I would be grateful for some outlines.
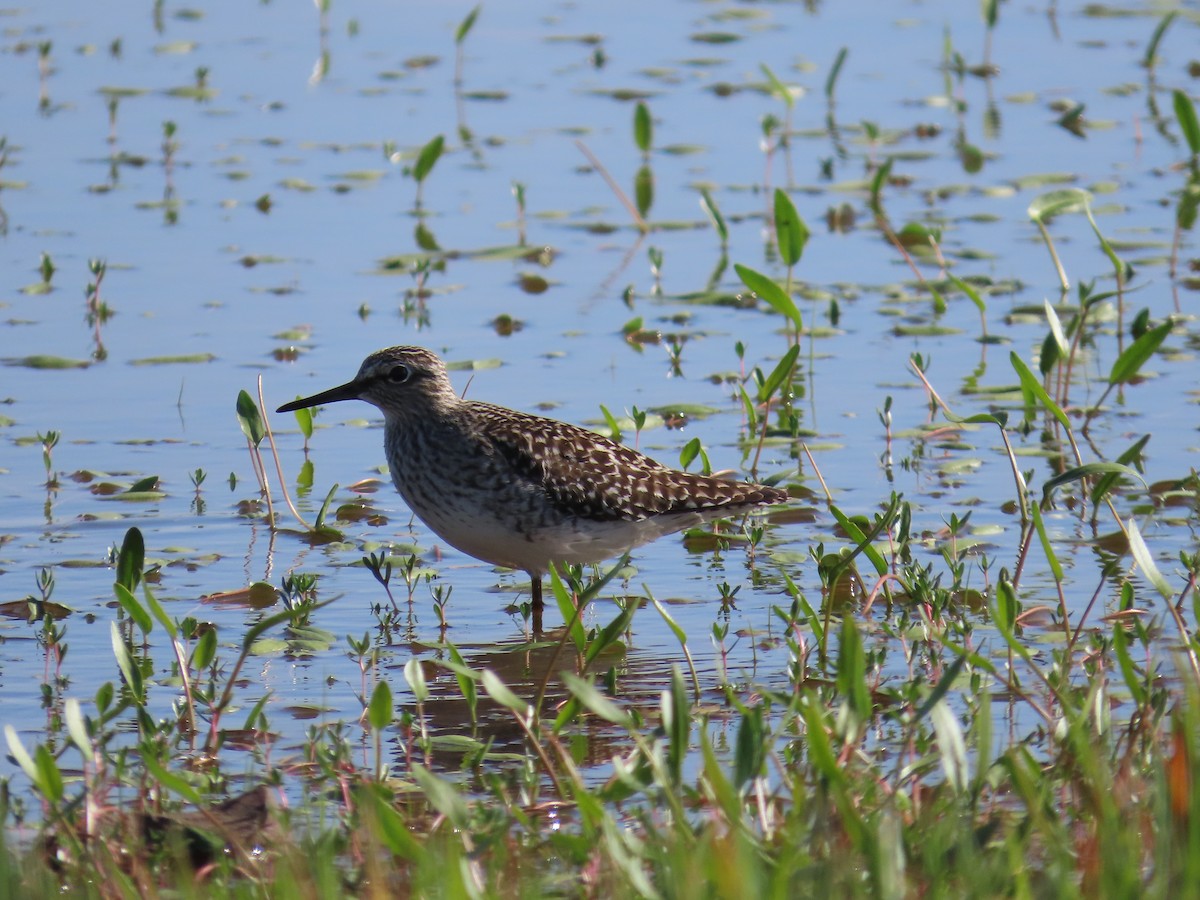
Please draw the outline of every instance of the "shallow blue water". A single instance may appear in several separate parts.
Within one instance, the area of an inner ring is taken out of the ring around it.
[[[471,4],[335,6],[324,40],[311,6],[215,4],[194,18],[168,6],[158,27],[144,4],[19,8],[0,17],[0,130],[9,152],[0,174],[0,359],[49,354],[92,363],[69,371],[0,368],[0,511],[0,602],[31,594],[39,567],[55,567],[55,600],[70,606],[67,696],[89,697],[98,681],[117,678],[109,640],[113,570],[100,565],[131,524],[143,529],[149,556],[166,563],[157,591],[171,615],[213,620],[230,648],[258,613],[203,604],[200,597],[300,570],[321,573],[321,597],[341,596],[316,622],[340,637],[372,630],[383,591],[355,562],[363,542],[413,541],[452,591],[450,639],[473,648],[518,638],[522,625],[502,608],[522,582],[438,544],[386,486],[373,497],[388,526],[345,525],[350,548],[312,548],[237,512],[256,492],[233,401],[262,374],[267,407],[346,381],[369,351],[394,343],[424,344],[453,361],[500,359],[502,366],[454,376],[470,396],[582,423],[630,410],[699,403],[716,411],[681,430],[647,430],[639,445],[669,464],[698,435],[717,468],[741,469],[742,409],[731,388],[709,377],[742,369],[733,344],[744,343],[747,365],[769,368],[786,347],[781,318],[767,311],[691,303],[680,295],[705,289],[720,260],[720,243],[697,202],[706,184],[731,225],[721,289],[738,292],[733,262],[783,277],[763,219],[773,187],[785,185],[814,233],[795,277],[840,299],[837,327],[803,344],[806,396],[797,400],[823,477],[845,511],[870,514],[894,487],[910,497],[927,531],[969,507],[1007,565],[1016,539],[1016,521],[998,508],[1014,491],[996,432],[972,431],[969,451],[932,449],[909,469],[899,464],[915,445],[900,437],[889,483],[878,411],[890,395],[897,432],[926,421],[926,396],[906,365],[914,351],[933,359],[929,377],[960,414],[990,409],[988,398],[961,392],[970,375],[984,386],[1015,385],[1009,350],[1031,361],[1046,332],[1044,321],[1005,321],[1011,309],[1058,298],[1057,278],[1025,208],[1048,185],[1021,187],[1024,177],[1058,172],[1097,192],[1098,223],[1110,239],[1150,243],[1121,250],[1140,271],[1132,304],[1161,319],[1177,305],[1166,266],[1183,150],[1170,112],[1170,87],[1193,88],[1185,69],[1197,26],[1187,10],[1166,35],[1154,83],[1140,63],[1159,8],[1115,18],[1086,15],[1084,3],[1060,5],[1057,16],[1006,7],[992,46],[995,78],[947,77],[942,68],[945,35],[971,64],[980,61],[985,35],[975,5],[958,3],[744,4],[488,4],[465,43],[464,92],[505,92],[502,100],[455,96],[454,30]],[[894,171],[912,181],[884,191],[892,223],[930,218],[944,228],[943,247],[956,273],[1017,282],[1016,291],[990,299],[988,328],[1009,344],[977,344],[979,313],[960,296],[936,322],[962,333],[903,337],[893,330],[904,317],[931,322],[929,298],[913,299],[912,272],[871,226],[863,188],[870,163],[899,153]],[[1154,385],[1129,388],[1127,408],[1094,424],[1095,452],[1111,460],[1142,433],[1153,432],[1147,481],[1186,475],[1197,439],[1190,324],[1170,360],[1153,360]],[[710,642],[721,582],[746,582],[744,553],[692,554],[674,537],[637,551],[627,591],[669,599],[710,687],[720,655]],[[311,449],[316,484],[302,505],[310,517],[330,486],[378,475],[382,441],[372,409],[348,404],[324,410]],[[279,705],[322,704],[354,719],[358,671],[340,645],[309,659],[257,659],[250,679],[271,688]],[[646,92],[655,123],[653,222],[683,224],[643,236],[574,143],[582,139],[628,193],[641,160],[632,138],[633,104],[604,94],[617,89]],[[0,623],[0,700],[6,721],[39,733],[43,659],[24,621]],[[814,523],[772,527],[759,571],[782,567],[809,593],[820,589],[803,560],[814,543],[839,544],[823,508]],[[430,276],[423,316],[401,314],[411,275],[377,271],[385,256],[415,252],[418,221],[458,256]],[[679,647],[652,609],[637,617],[629,670],[653,692]],[[1112,276],[1084,217],[1056,219],[1052,230],[1072,282]],[[785,107],[761,91],[761,64],[807,92],[795,101],[791,145],[765,165],[760,119]],[[66,475],[86,468],[125,483],[157,474],[166,497],[134,505],[98,497]],[[414,215],[415,184],[383,152],[387,140],[408,155],[441,132],[449,144],[423,188],[423,216]],[[513,182],[526,186],[528,247],[553,247],[552,263],[471,258],[472,252],[519,242]],[[773,628],[770,606],[783,602],[774,577],[760,590],[744,583],[730,631]],[[634,349],[620,331],[635,316],[649,328],[687,335],[678,376],[661,345]],[[785,446],[769,446],[759,469],[819,492],[809,464]],[[100,294],[116,313],[96,334],[83,306],[90,257],[109,263]],[[1072,397],[1095,400],[1117,351],[1113,340],[1091,350]],[[754,653],[744,638],[730,652],[732,670],[770,679],[783,670],[779,650]],[[1164,562],[1195,542],[1186,522],[1157,524],[1152,549]],[[1097,577],[1089,550],[1061,549],[1070,571],[1080,573],[1074,611],[1089,599]],[[272,416],[289,482],[303,459],[291,416]],[[1083,102],[1092,125],[1083,139],[1056,125],[1055,101]],[[52,459],[62,485],[47,496],[38,432],[61,431]],[[843,235],[824,228],[826,209],[844,202],[856,209],[859,227]],[[418,588],[416,638],[436,641],[436,622],[425,587]],[[987,155],[981,172],[964,172],[954,148],[957,132]],[[50,294],[27,294],[44,252],[57,266]],[[200,101],[165,93],[192,84],[201,65],[216,96]],[[850,48],[831,108],[822,88],[840,47]],[[799,301],[808,326],[830,327],[828,302]],[[212,362],[133,366],[135,359],[204,353]],[[1081,530],[1072,515],[1048,513],[1052,533],[1068,538]],[[120,99],[112,128],[103,87],[145,90]],[[905,135],[870,146],[863,120]],[[52,42],[41,107],[37,42]],[[532,272],[551,282],[543,294],[525,293],[519,279]],[[978,470],[946,476],[944,461],[979,458]],[[169,173],[162,146],[164,121],[177,125]],[[490,323],[504,313],[524,326],[502,338]],[[187,475],[205,469],[201,513]],[[646,253],[663,251],[660,295]],[[739,40],[706,44],[693,36],[720,31]],[[274,351],[299,346],[297,361],[276,361]],[[1027,458],[1040,482],[1050,473],[1040,457]],[[607,622],[612,607],[597,606],[588,622]],[[917,124],[938,126],[929,139],[910,133]],[[313,78],[324,44],[329,70]]]

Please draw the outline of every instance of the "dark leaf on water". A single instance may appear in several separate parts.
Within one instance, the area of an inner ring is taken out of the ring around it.
[[[7,365],[28,368],[49,370],[62,369],[87,368],[91,363],[86,360],[77,360],[49,355],[33,355],[21,358],[5,360]]]

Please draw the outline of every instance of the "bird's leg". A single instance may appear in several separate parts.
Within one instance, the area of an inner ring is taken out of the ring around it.
[[[531,597],[532,627],[534,635],[540,635],[543,631],[543,617],[544,603],[542,595],[541,575],[531,575]]]

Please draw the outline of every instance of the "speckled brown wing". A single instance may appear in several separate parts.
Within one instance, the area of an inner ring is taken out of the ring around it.
[[[587,430],[565,423],[478,403],[473,405],[473,416],[498,454],[506,460],[516,475],[544,488],[547,497],[565,513],[597,521],[636,521],[665,514],[717,510],[730,506],[731,512],[755,505],[781,502],[788,495],[779,489],[730,481],[673,470],[636,451]]]

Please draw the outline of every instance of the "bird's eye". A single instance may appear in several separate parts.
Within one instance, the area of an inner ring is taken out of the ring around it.
[[[400,384],[407,382],[411,374],[410,369],[404,365],[395,365],[388,373],[387,378],[391,383]]]

